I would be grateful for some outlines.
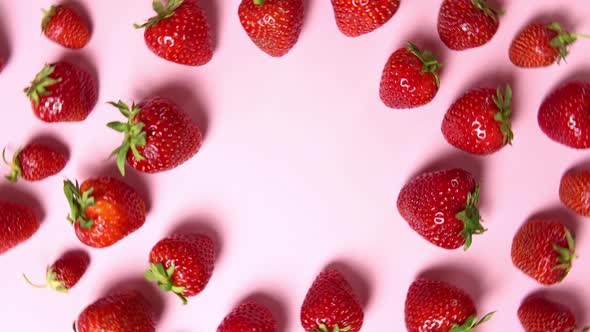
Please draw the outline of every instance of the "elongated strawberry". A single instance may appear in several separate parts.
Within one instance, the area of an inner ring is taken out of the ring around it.
[[[240,332],[245,331],[268,332],[277,332],[276,322],[270,310],[265,306],[253,301],[247,301],[242,303],[232,310],[224,319],[217,329],[217,332]]]
[[[497,31],[499,26],[499,17],[503,12],[494,8],[489,5],[487,0],[444,0],[440,9],[437,27],[440,38],[446,46],[453,50],[463,50],[478,47],[483,45],[490,41]]]
[[[349,37],[357,37],[366,34],[375,30],[382,26],[392,18],[399,8],[400,4],[400,0],[331,0],[338,28],[345,35]]]
[[[44,12],[44,16],[42,22],[42,31],[49,39],[67,48],[77,49],[81,49],[87,44],[90,37],[90,30],[88,26],[81,17],[72,7],[64,5],[57,6],[51,6],[49,10]]]
[[[531,296],[524,300],[518,310],[518,317],[523,327],[525,332],[587,332],[590,328],[578,329],[576,326],[576,319],[570,308],[566,306],[548,299],[539,295]]]
[[[585,216],[590,216],[590,169],[579,169],[577,170],[571,170],[564,174],[561,180],[559,190],[559,196],[562,203],[578,214]]]
[[[46,269],[46,284],[42,285],[38,285],[34,284],[23,274],[24,279],[31,285],[38,288],[43,288],[48,287],[58,292],[67,293],[73,286],[77,284],[88,268],[90,261],[89,255],[83,251],[69,251],[63,255],[50,266]]]
[[[0,200],[0,254],[4,253],[29,239],[36,233],[40,226],[40,221],[31,208],[23,205],[7,201]]]
[[[15,153],[10,164],[5,157],[5,150],[2,151],[2,157],[5,163],[11,166],[10,174],[5,177],[8,181],[15,182],[20,177],[27,181],[39,181],[59,173],[65,167],[67,160],[65,155],[55,148],[41,144],[34,143],[27,145]]]

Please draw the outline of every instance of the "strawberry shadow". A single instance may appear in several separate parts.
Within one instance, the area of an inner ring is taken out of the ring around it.
[[[209,216],[198,215],[194,216],[186,217],[174,226],[168,233],[168,235],[179,234],[202,234],[211,238],[215,245],[215,264],[218,264],[223,252],[224,246],[222,237],[218,230],[218,224],[215,219]]]
[[[355,264],[353,264],[343,259],[341,260],[337,260],[329,264],[329,267],[334,268],[342,273],[351,286],[354,292],[358,297],[361,304],[366,312],[372,299],[373,292],[368,271]]]
[[[12,50],[11,52],[12,44],[9,35],[8,25],[6,24],[7,20],[3,17],[9,12],[8,8],[0,8],[0,62],[4,62],[4,67],[9,63],[11,56]]]
[[[90,12],[86,6],[85,4],[78,0],[67,0],[63,2],[63,5],[71,7],[75,11],[79,14],[82,19],[87,25],[89,28],[90,34],[92,39],[92,34],[94,29],[93,22],[91,18]]]
[[[237,304],[233,307],[237,307],[238,305],[247,301],[252,301],[264,306],[268,308],[271,312],[277,324],[277,331],[285,331],[288,324],[288,309],[283,300],[282,300],[275,296],[269,295],[268,293],[261,291],[257,291],[252,293],[247,296]]]
[[[534,24],[548,24],[552,22],[556,22],[560,23],[565,30],[572,32],[577,32],[572,30],[583,21],[577,22],[573,22],[573,15],[562,8],[558,8],[560,9],[549,11],[543,11],[539,13],[530,18],[527,22],[518,32],[519,35],[528,25]]]
[[[587,326],[590,319],[590,305],[580,297],[581,292],[580,291],[570,287],[566,287],[558,289],[540,289],[527,296],[523,301],[533,298],[544,298],[566,306],[574,313],[579,327]]]
[[[442,281],[464,290],[473,300],[477,308],[477,303],[480,302],[485,295],[485,289],[481,281],[482,279],[476,270],[471,267],[456,264],[456,263],[444,263],[430,267],[420,272],[417,278],[430,279],[428,280]]]
[[[39,219],[40,223],[43,224],[45,220],[46,214],[46,210],[45,206],[35,193],[29,190],[13,184],[8,183],[3,177],[0,181],[5,182],[0,184],[0,200],[3,200],[23,205],[31,208]]]
[[[580,226],[579,217],[572,211],[568,208],[561,204],[555,204],[557,205],[544,209],[543,209],[531,214],[523,223],[523,225],[530,221],[534,219],[552,220],[561,221],[575,236],[577,242],[582,238],[581,233],[583,228],[578,226]]]
[[[218,1],[214,0],[200,0],[200,5],[205,13],[211,31],[214,51],[217,50],[219,44],[220,38],[219,39],[220,33],[219,29],[221,20],[221,10],[220,12]]]
[[[553,86],[550,91],[547,92],[547,96],[548,95],[553,91],[558,88],[570,82],[575,81],[590,82],[590,68],[584,68],[580,69],[572,69],[572,72],[564,77],[564,78],[558,81],[558,83]],[[567,65],[565,64],[561,63],[563,64],[561,65]]]
[[[65,155],[67,160],[70,160],[71,155],[70,154],[70,149],[68,145],[62,140],[54,134],[47,132],[43,132],[33,136],[29,141],[29,143],[34,144],[42,144],[53,148]]]

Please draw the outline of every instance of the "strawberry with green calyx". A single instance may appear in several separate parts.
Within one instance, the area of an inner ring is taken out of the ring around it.
[[[58,173],[65,167],[67,160],[66,156],[58,150],[46,145],[33,143],[27,145],[23,148],[18,150],[13,156],[11,162],[8,162],[5,155],[5,148],[2,152],[2,158],[5,163],[10,166],[11,170],[9,175],[4,177],[11,182],[15,183],[19,177],[27,181],[39,181]]]
[[[43,10],[44,14],[42,22],[42,31],[49,39],[67,48],[76,49],[81,49],[87,44],[90,37],[90,29],[79,14],[72,7],[61,5],[57,6],[53,5],[49,10]]]
[[[89,190],[82,192],[80,191],[80,187],[77,180],[75,184],[68,180],[64,181],[64,191],[70,207],[71,212],[66,219],[73,225],[78,224],[81,229],[90,230],[94,222],[93,220],[88,218],[85,212],[88,207],[95,205],[95,201],[94,197],[90,196],[95,188],[90,188]]]
[[[460,234],[465,239],[465,243],[462,249],[467,250],[471,246],[472,242],[472,237],[475,233],[476,235],[483,234],[486,230],[480,223],[481,219],[478,207],[479,201],[480,191],[480,187],[481,186],[477,185],[473,193],[469,192],[467,194],[467,198],[466,203],[463,210],[456,214],[456,218],[464,222],[464,227]]]
[[[39,73],[35,77],[30,86],[24,89],[25,94],[30,98],[33,103],[38,104],[40,103],[40,96],[47,95],[50,93],[46,88],[62,81],[62,77],[54,78],[50,77],[55,71],[56,67],[51,65],[45,65]]]
[[[146,160],[139,152],[137,148],[138,146],[142,147],[146,145],[146,132],[143,130],[146,125],[142,122],[136,122],[136,116],[141,110],[133,103],[131,108],[121,100],[117,103],[110,102],[110,104],[118,108],[123,116],[127,117],[128,121],[126,123],[118,122],[112,122],[107,124],[108,127],[114,130],[125,134],[122,145],[113,151],[112,156],[116,156],[116,160],[117,166],[123,176],[125,175],[125,161],[130,150],[137,161]]]
[[[38,285],[34,284],[23,274],[25,281],[32,286],[38,288],[44,288],[48,287],[58,292],[67,293],[80,279],[86,271],[90,262],[90,258],[87,253],[80,251],[71,251],[66,253],[46,269],[46,285]]]
[[[471,332],[484,323],[488,321],[492,318],[495,313],[496,312],[491,312],[486,315],[481,319],[478,322],[477,317],[478,316],[473,315],[468,318],[463,325],[454,324],[449,332]]]
[[[165,270],[161,263],[153,264],[155,263],[150,263],[150,270],[147,270],[144,274],[145,279],[151,282],[157,282],[160,289],[166,292],[171,291],[180,298],[183,304],[187,305],[187,299],[182,293],[187,287],[175,286],[171,278],[175,270],[174,262],[172,262],[169,268]]]

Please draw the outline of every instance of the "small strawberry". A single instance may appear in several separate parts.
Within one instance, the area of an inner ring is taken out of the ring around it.
[[[301,324],[306,332],[337,332],[341,331],[354,332],[359,332],[363,324],[364,316],[363,309],[357,296],[348,282],[342,274],[334,268],[328,267],[318,275],[308,292],[302,305],[301,312]]]
[[[375,30],[382,26],[392,18],[399,8],[400,4],[400,0],[332,0],[333,7],[337,25],[340,31],[345,35],[349,37],[357,37]]]
[[[172,291],[182,300],[183,304],[187,304],[187,297],[191,297],[196,295],[203,291],[210,279],[213,273],[215,257],[215,245],[212,239],[207,236],[200,234],[181,234],[170,236],[159,241],[152,249],[149,256],[150,269],[146,271],[144,275],[147,280],[152,282],[155,281],[162,290],[167,292]]]
[[[480,188],[472,174],[462,169],[451,169],[425,173],[414,178],[401,189],[397,202],[397,207],[400,214],[417,233],[430,242],[437,246],[447,249],[455,249],[463,246],[464,250],[468,249],[472,242],[472,235],[481,234],[486,231],[480,223],[480,215],[477,206],[479,202]]]
[[[405,303],[405,321],[408,332],[470,332],[493,317],[494,312],[488,314],[478,321],[477,318],[477,311],[472,299],[463,290],[445,282],[425,279],[418,279],[412,283],[408,291]]]
[[[550,94],[542,103],[538,113],[538,122],[541,129],[549,138],[561,144],[577,149],[585,149],[590,148],[590,83],[577,81],[571,81],[559,87]]]
[[[442,65],[438,62],[430,51],[421,51],[417,46],[408,41],[408,47],[399,49],[391,55],[383,70],[380,85],[380,97],[384,104],[391,108],[402,109],[413,108],[427,104],[434,98],[440,86],[439,69]]]
[[[153,8],[157,14],[142,25],[134,25],[136,29],[145,28],[144,37],[147,46],[156,55],[168,61],[191,66],[200,66],[209,62],[213,56],[213,41],[206,15],[197,0],[169,0],[165,6],[161,0],[153,0]]]
[[[518,231],[513,240],[511,252],[513,264],[524,273],[544,285],[551,285],[563,281],[571,270],[573,261],[576,258],[575,253],[575,241],[573,235],[562,222],[558,221],[537,219],[533,219],[523,225]]]
[[[499,27],[499,17],[503,12],[495,9],[490,6],[486,0],[444,0],[439,12],[437,28],[440,38],[446,46],[453,50],[463,50],[478,47],[484,45],[492,39]]]
[[[590,216],[590,169],[582,169],[580,170],[570,170],[563,176],[560,183],[559,192],[560,200],[568,207],[578,214],[585,216]]]
[[[0,200],[0,254],[4,253],[29,239],[36,233],[40,226],[39,220],[31,208],[23,205],[7,201]]]
[[[112,122],[107,125],[111,128],[126,135],[123,142],[113,153],[117,158],[117,165],[122,175],[125,175],[125,161],[136,170],[147,173],[161,172],[172,169],[182,164],[194,156],[199,150],[202,143],[202,135],[200,130],[180,107],[172,101],[158,97],[148,98],[136,105],[132,104],[131,108],[123,102],[111,103],[127,118],[127,122]]]
[[[67,48],[78,49],[82,48],[87,44],[90,37],[90,29],[78,13],[72,8],[68,6],[60,5],[58,6],[51,6],[49,11],[44,11],[44,16],[42,22],[42,31],[49,39]]]
[[[5,177],[8,181],[15,182],[20,177],[27,181],[38,181],[54,175],[60,172],[65,166],[67,161],[66,157],[63,153],[52,147],[46,145],[33,143],[27,145],[15,153],[13,157],[12,162],[8,162],[5,157],[5,150],[2,151],[2,157],[5,163],[11,166],[10,174]]]
[[[276,322],[271,312],[267,307],[252,301],[248,301],[239,305],[228,314],[218,328],[216,332],[239,332],[246,331],[269,332],[277,332]]]
[[[540,296],[532,296],[525,299],[518,310],[518,316],[525,332],[587,332],[589,328],[580,329],[576,328],[576,317],[568,307]]]
[[[99,299],[85,308],[79,315],[77,320],[74,324],[74,329],[78,332],[96,332],[100,331],[117,332],[155,332],[155,313],[153,309],[146,299],[138,291],[122,291],[124,292],[115,293]]]
[[[512,91],[509,85],[507,85],[504,95],[499,87],[497,90],[487,88],[470,90],[452,105],[445,115],[442,125],[442,132],[448,143],[471,154],[484,155],[494,153],[506,145],[511,144],[513,137],[510,118],[512,111],[511,105]]]
[[[68,221],[74,225],[76,235],[82,243],[95,248],[104,248],[114,244],[138,229],[144,224],[146,212],[145,202],[136,190],[122,181],[109,177],[100,177],[86,180],[81,185],[75,184],[68,180],[64,181],[64,192],[71,209]]]
[[[89,73],[81,69],[66,61],[59,61],[57,63],[46,65],[36,76],[30,87],[26,87],[24,91],[29,98],[34,112],[37,117],[43,121],[48,122],[77,122],[85,120],[97,102],[97,85],[95,81]]]
[[[66,293],[75,285],[76,285],[87,269],[90,262],[90,258],[86,252],[80,251],[71,251],[66,253],[47,268],[46,275],[46,285],[38,285],[31,283],[27,277],[23,274],[26,282],[35,287],[40,288],[50,287],[52,289],[59,292]]]

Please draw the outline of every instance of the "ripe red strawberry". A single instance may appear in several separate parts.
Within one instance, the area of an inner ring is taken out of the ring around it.
[[[571,81],[559,87],[550,94],[543,102],[539,110],[538,117],[538,122],[541,129],[550,139],[567,146],[578,149],[583,149],[590,148],[590,83],[577,81]]]
[[[37,217],[31,208],[23,205],[7,201],[0,200],[0,254],[2,254],[24,242],[34,235],[40,227],[40,223]]]
[[[42,22],[42,31],[49,39],[67,48],[77,49],[81,49],[87,44],[90,37],[90,29],[78,13],[72,8],[68,6],[58,5],[60,6],[51,6],[49,11],[44,11],[44,16]]]
[[[387,23],[394,15],[397,11],[400,5],[400,0],[332,0],[333,7],[337,25],[340,31],[345,35],[349,37],[356,37],[373,31]]]
[[[513,240],[511,252],[513,264],[524,273],[544,285],[551,285],[560,282],[565,279],[572,267],[573,260],[576,258],[575,253],[575,241],[573,235],[562,222],[553,220],[533,219],[524,224],[518,231]]]
[[[397,202],[397,207],[400,214],[417,233],[433,244],[446,249],[455,249],[463,246],[464,250],[468,249],[472,242],[472,235],[481,234],[486,231],[480,223],[480,216],[478,208],[480,188],[472,174],[462,169],[451,169],[425,173],[414,178],[401,189]]]
[[[100,177],[86,180],[81,185],[75,184],[68,180],[64,181],[64,192],[71,209],[68,219],[74,226],[76,234],[81,242],[91,247],[100,248],[111,246],[144,225],[146,212],[145,202],[136,190],[122,181],[109,177]]]
[[[154,311],[146,299],[138,291],[123,291],[99,299],[85,308],[80,314],[74,326],[76,332],[95,332],[99,331],[118,332],[155,332],[155,315]]]
[[[209,62],[213,56],[213,41],[206,15],[197,0],[169,0],[165,6],[161,0],[153,0],[153,8],[157,14],[142,25],[133,25],[137,28],[145,28],[144,37],[147,46],[155,55],[172,62],[193,66],[200,66]]]
[[[187,304],[187,297],[191,297],[196,295],[203,291],[210,279],[213,273],[215,257],[215,245],[212,239],[205,235],[199,234],[179,234],[170,236],[159,241],[152,249],[149,256],[150,269],[145,272],[145,278],[149,281],[155,281],[162,290],[167,292],[172,291],[182,300],[183,304]]]
[[[540,296],[531,296],[522,303],[518,310],[518,316],[525,332],[544,332],[548,331],[555,332],[585,332],[589,330],[588,328],[580,329],[576,328],[576,319],[570,308],[561,304],[547,299]]]
[[[470,332],[493,317],[494,312],[488,314],[478,321],[477,318],[477,311],[472,299],[463,290],[445,282],[425,279],[418,279],[412,283],[408,291],[405,303],[405,319],[406,327],[408,332]]]
[[[489,5],[487,0],[444,0],[439,12],[437,28],[440,38],[446,46],[453,50],[463,50],[478,47],[484,45],[492,39],[499,27],[499,16],[504,12],[494,9]]]
[[[306,332],[337,332],[341,331],[354,332],[359,332],[363,324],[364,314],[363,309],[357,296],[348,282],[342,274],[334,268],[328,267],[318,275],[308,292],[302,305],[300,318],[303,327]]]
[[[48,287],[58,292],[67,293],[80,279],[86,271],[90,262],[90,258],[86,252],[80,251],[69,251],[63,255],[50,266],[47,268],[46,275],[46,285],[37,285],[30,282],[28,278],[24,275],[23,276],[28,283],[33,286],[39,288],[43,288]]]
[[[85,120],[97,102],[97,85],[95,81],[89,73],[81,69],[66,61],[59,61],[57,63],[46,65],[36,76],[30,87],[26,87],[24,91],[30,99],[33,110],[36,116],[43,121],[48,122],[76,122]]]
[[[56,149],[46,145],[33,143],[27,145],[15,153],[13,157],[12,162],[8,162],[5,157],[5,150],[3,150],[2,155],[4,162],[11,166],[11,173],[4,178],[15,183],[20,176],[27,181],[38,181],[54,175],[58,173],[65,167],[67,160],[65,155]]]
[[[590,169],[582,169],[580,170],[570,170],[563,176],[560,183],[559,194],[560,198],[564,205],[565,205],[577,213],[584,216],[590,216]]]
[[[442,132],[446,140],[452,145],[464,151],[479,155],[491,154],[499,150],[507,144],[511,144],[513,137],[510,118],[512,111],[511,107],[512,91],[508,84],[504,93],[499,88],[495,90],[490,88],[470,90],[452,105],[445,115],[442,125]]]
[[[440,84],[438,72],[442,65],[438,62],[430,51],[421,51],[417,46],[408,41],[408,47],[399,49],[391,55],[387,62],[383,71],[380,86],[380,97],[384,104],[391,108],[402,109],[413,108],[427,104],[433,99],[438,91]]]
[[[276,322],[270,310],[265,306],[252,301],[248,301],[239,305],[228,314],[218,328],[216,332],[239,332],[246,331],[269,332],[277,332]]]

